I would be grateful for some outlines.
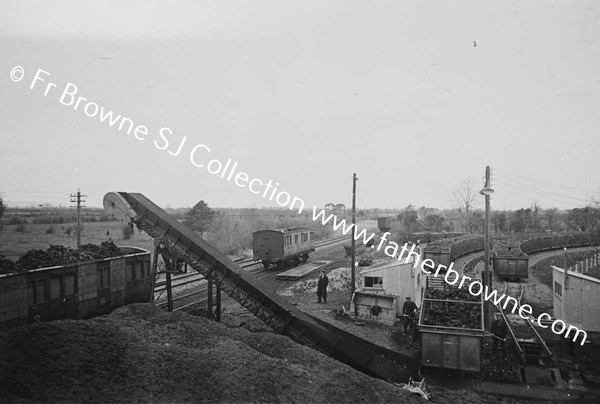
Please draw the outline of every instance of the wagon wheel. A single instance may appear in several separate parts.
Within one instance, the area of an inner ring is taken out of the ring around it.
[[[302,255],[302,262],[305,263],[308,259],[309,255],[306,253]]]

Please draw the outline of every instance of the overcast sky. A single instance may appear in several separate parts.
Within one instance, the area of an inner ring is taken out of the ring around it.
[[[197,149],[196,162],[205,164],[212,158],[235,161],[250,179],[279,182],[281,190],[320,207],[329,202],[351,204],[352,173],[358,173],[357,202],[358,207],[451,206],[449,195],[462,180],[472,176],[480,188],[486,164],[492,166],[494,194],[491,207],[514,209],[537,203],[544,207],[570,208],[584,205],[600,191],[598,159],[600,148],[600,3],[596,1],[474,1],[339,1],[290,1],[222,2],[160,1],[126,2],[34,1],[2,2],[0,8],[0,189],[9,205],[69,204],[69,194],[79,189],[88,196],[87,206],[101,206],[103,194],[112,191],[141,192],[159,205],[190,206],[202,199],[213,207],[276,206],[270,201],[190,163],[190,151],[200,143],[212,150]],[[69,81],[79,87],[77,95],[149,129],[143,141],[83,113],[84,101],[77,110],[58,101]],[[158,131],[166,126],[172,130],[169,149],[160,151],[153,144],[164,145]],[[14,83],[10,74],[15,65],[24,67],[23,80]],[[38,68],[50,73],[29,89]],[[179,156],[170,156],[166,150],[175,150],[185,135],[186,141]],[[44,97],[47,81],[56,85]]]

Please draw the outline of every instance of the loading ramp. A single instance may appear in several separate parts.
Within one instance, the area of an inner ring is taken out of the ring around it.
[[[105,195],[104,206],[107,212],[115,218],[135,223],[138,228],[153,237],[156,245],[168,249],[173,256],[183,261],[200,273],[236,301],[280,334],[288,336],[298,343],[311,347],[360,371],[369,375],[394,382],[401,382],[416,375],[418,363],[416,359],[376,345],[301,311],[271,291],[269,287],[259,280],[254,278],[224,254],[211,245],[140,193],[113,192]]]

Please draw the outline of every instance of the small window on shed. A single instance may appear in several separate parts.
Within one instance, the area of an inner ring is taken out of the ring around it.
[[[301,236],[301,242],[304,243],[308,241],[308,233],[302,233]]]
[[[50,296],[50,300],[56,300],[60,299],[61,295],[61,279],[59,278],[51,278],[50,281],[50,291],[49,289]]]
[[[383,286],[383,278],[381,277],[365,277],[365,287],[380,288],[384,287]]]
[[[554,286],[554,290],[557,295],[562,297],[562,285],[559,283],[555,281]]]

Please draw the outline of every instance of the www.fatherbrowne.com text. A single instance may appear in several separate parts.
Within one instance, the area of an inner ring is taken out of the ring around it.
[[[59,85],[49,80],[50,73],[42,69],[38,68],[29,85],[29,90],[43,91],[42,95],[54,94],[60,104],[78,111],[107,125],[140,141],[152,139],[156,149],[167,152],[171,156],[176,157],[184,153],[194,167],[206,169],[210,174],[215,175],[242,188],[246,188],[250,191],[291,210],[297,209],[298,214],[303,213],[305,206],[305,201],[279,189],[279,183],[271,180],[267,181],[252,177],[245,172],[238,169],[238,162],[228,158],[224,164],[224,159],[209,159],[209,154],[213,152],[210,147],[204,144],[187,145],[187,136],[173,138],[174,134],[170,128],[164,126],[157,131],[150,131],[146,125],[136,124],[132,120],[82,96],[77,85],[69,82],[58,90]],[[548,313],[542,313],[536,318],[530,317],[534,311],[529,304],[519,305],[517,300],[504,294],[499,296],[496,290],[484,287],[480,281],[460,274],[453,269],[454,262],[447,267],[439,264],[434,273],[435,263],[429,258],[420,262],[420,268],[425,274],[437,277],[444,271],[444,280],[450,285],[458,284],[458,288],[465,286],[473,296],[480,296],[505,310],[512,303],[511,313],[518,312],[519,316],[543,328],[549,328],[541,322],[552,318]],[[361,238],[364,245],[376,237],[374,233],[367,235],[366,229],[359,231],[354,224],[348,225],[345,220],[338,221],[338,216],[313,206],[313,221],[320,221],[324,225],[330,222],[334,230],[342,229],[344,236],[352,231],[355,241]],[[415,245],[410,246],[406,243],[401,247],[395,242],[386,239],[392,233],[386,232],[381,237],[377,247],[377,252],[385,245],[384,254],[400,261],[404,257],[406,263],[414,262],[414,268],[418,268],[421,257]],[[574,331],[573,342],[582,334],[581,346],[587,339],[587,332],[557,319],[553,321],[550,327],[553,332],[566,338]],[[16,83],[22,81],[25,76],[25,70],[20,66],[14,66],[10,72],[10,79]]]

